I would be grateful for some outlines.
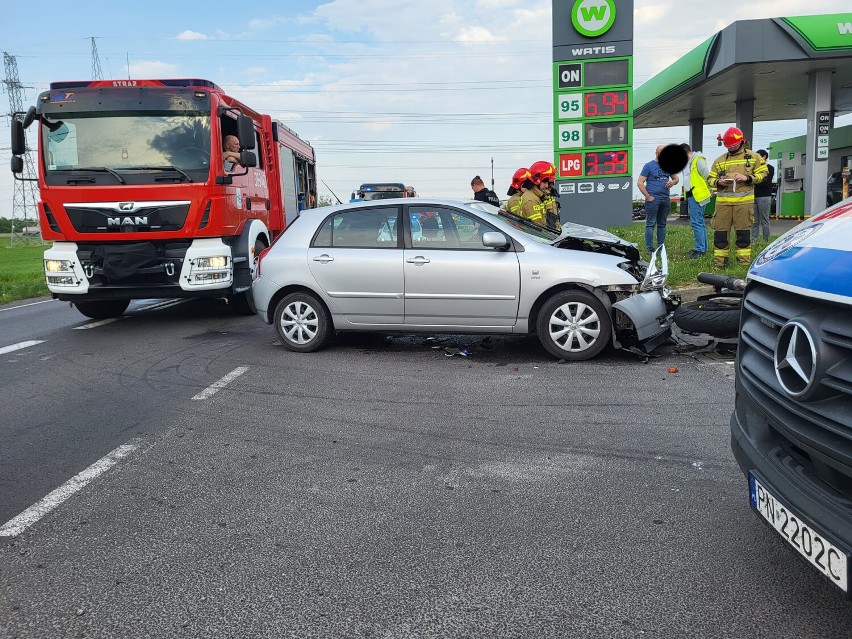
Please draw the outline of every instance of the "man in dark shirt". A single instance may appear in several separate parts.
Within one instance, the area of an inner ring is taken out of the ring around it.
[[[499,208],[500,204],[499,199],[495,192],[485,187],[484,183],[480,176],[476,175],[471,182],[471,186],[474,192],[474,199],[480,201],[486,202]]]
[[[772,186],[774,179],[774,167],[767,163],[768,173],[766,178],[755,185],[754,194],[754,223],[751,229],[751,239],[753,244],[757,241],[762,232],[763,241],[768,243],[770,235],[770,224],[769,220],[771,203],[772,190]],[[768,154],[766,150],[761,149],[756,152],[766,161]]]

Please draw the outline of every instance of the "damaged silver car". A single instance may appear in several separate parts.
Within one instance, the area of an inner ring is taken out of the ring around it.
[[[259,316],[274,326],[284,348],[307,353],[321,348],[337,331],[368,331],[422,333],[536,334],[544,348],[558,359],[589,360],[609,345],[650,352],[670,337],[671,317],[677,302],[666,289],[667,257],[663,246],[645,263],[636,246],[602,230],[568,223],[558,234],[481,202],[420,198],[344,204],[304,211],[259,259],[259,275],[252,288]]]

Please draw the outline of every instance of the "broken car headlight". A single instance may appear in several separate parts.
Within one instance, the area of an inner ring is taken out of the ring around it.
[[[659,290],[664,288],[667,280],[668,272],[668,267],[667,254],[665,246],[661,245],[652,254],[640,288],[642,291]]]

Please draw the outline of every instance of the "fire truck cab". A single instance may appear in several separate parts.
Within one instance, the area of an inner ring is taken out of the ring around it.
[[[47,286],[55,298],[71,301],[84,314],[98,319],[123,314],[131,299],[212,296],[226,298],[239,312],[254,313],[250,287],[256,275],[257,256],[298,214],[299,204],[316,202],[315,154],[313,148],[287,127],[237,101],[212,82],[197,79],[53,82],[26,114],[14,114],[12,129],[12,170],[20,180],[26,146],[25,129],[38,122],[39,223],[43,238],[54,243],[44,254]],[[223,150],[228,137],[238,140],[238,162],[226,161]]]

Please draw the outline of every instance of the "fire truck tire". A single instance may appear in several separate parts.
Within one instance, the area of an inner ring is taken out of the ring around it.
[[[300,291],[287,295],[277,303],[274,313],[274,324],[279,338],[283,346],[290,351],[299,352],[312,352],[317,350],[325,344],[332,332],[332,324],[327,310],[320,300],[310,293]]]
[[[129,305],[129,300],[100,300],[102,301],[74,302],[74,306],[84,315],[93,319],[105,319],[114,318],[122,315]]]
[[[251,290],[240,293],[229,295],[228,298],[228,304],[238,315],[252,315],[256,314],[256,309]]]
[[[255,315],[257,311],[254,302],[252,291],[250,290],[241,293],[229,295],[228,302],[235,312],[241,315]],[[255,249],[253,257],[254,263],[250,266],[252,282],[257,277],[257,261],[261,252],[268,247],[262,238],[258,237],[255,241]]]
[[[716,299],[705,299],[684,303],[675,309],[673,319],[675,323],[681,330],[692,333],[702,333],[719,338],[733,338],[738,336],[740,319],[741,299],[720,297]]]

